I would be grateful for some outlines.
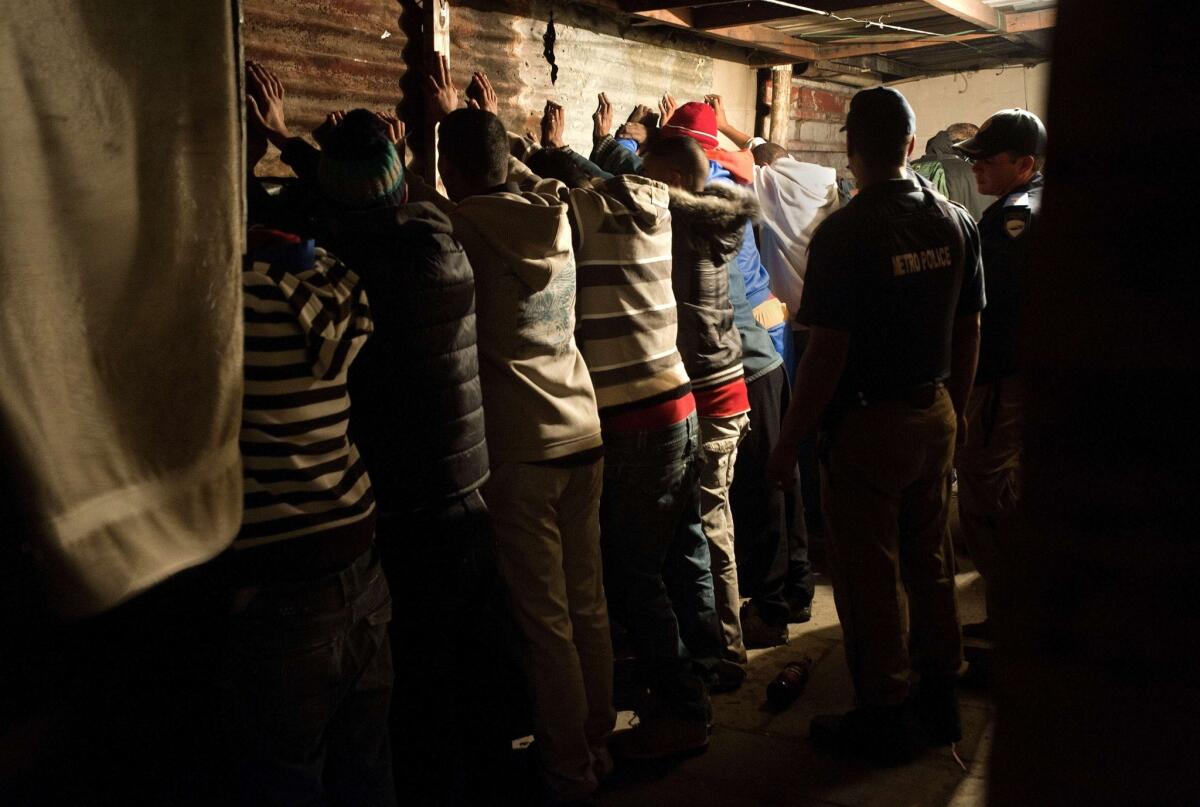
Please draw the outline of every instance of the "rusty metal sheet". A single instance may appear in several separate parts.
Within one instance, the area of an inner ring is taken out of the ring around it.
[[[331,110],[363,107],[380,110],[392,108],[399,97],[399,82],[406,69],[401,53],[406,41],[399,28],[400,6],[397,0],[243,0],[245,57],[263,62],[278,74],[286,89],[285,103],[290,127],[296,134],[308,134]],[[272,151],[259,167],[259,173],[276,175],[289,173]]]
[[[567,140],[581,151],[590,150],[592,114],[599,91],[607,92],[616,105],[618,121],[637,103],[653,104],[667,90],[683,103],[713,91],[713,58],[710,45],[691,43],[683,49],[670,33],[635,31],[603,13],[584,7],[553,5],[557,35],[556,54],[560,72],[556,85],[550,83],[550,67],[543,57],[543,37],[552,7],[542,0],[486,2],[486,10],[453,4],[451,14],[451,71],[462,89],[475,69],[487,71],[499,95],[502,119],[512,131],[535,130],[546,98],[568,107]],[[245,40],[247,57],[264,62],[277,72],[286,86],[289,123],[301,134],[318,125],[328,110],[361,106],[384,110],[400,100],[400,82],[405,72],[405,37],[400,28],[401,4],[396,0],[245,0]],[[271,156],[260,167],[260,173],[287,173]]]

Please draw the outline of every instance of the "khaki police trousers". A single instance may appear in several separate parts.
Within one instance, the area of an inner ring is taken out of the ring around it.
[[[967,436],[956,457],[959,515],[963,539],[973,562],[985,582],[989,616],[993,615],[997,593],[1003,587],[998,583],[1001,567],[1001,541],[999,537],[1008,519],[1015,513],[1020,496],[1019,481],[1025,394],[1022,381],[1014,376],[991,383],[974,387],[967,406]]]
[[[896,705],[907,699],[912,668],[926,675],[955,675],[962,662],[962,644],[957,615],[954,557],[947,526],[957,418],[944,388],[926,409],[903,402],[883,402],[849,410],[820,439],[823,509],[836,606],[843,629],[846,655],[859,706]],[[907,593],[909,621],[906,629],[903,600]]]

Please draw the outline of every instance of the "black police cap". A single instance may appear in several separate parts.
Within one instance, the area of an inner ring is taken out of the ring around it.
[[[985,121],[976,135],[970,139],[954,144],[954,148],[969,158],[976,159],[988,158],[1003,152],[1012,152],[1019,155],[1044,156],[1047,138],[1044,124],[1035,114],[1022,109],[1009,109],[998,112]]]
[[[915,114],[904,96],[898,91],[889,87],[877,87],[857,92],[851,100],[850,108],[842,131],[854,131],[857,137],[905,138],[914,134],[916,130]]]

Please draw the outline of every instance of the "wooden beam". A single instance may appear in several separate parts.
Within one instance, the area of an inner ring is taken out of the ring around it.
[[[685,7],[651,10],[632,14],[635,20],[664,24],[688,30],[693,30],[693,13],[691,8]]]
[[[774,51],[778,53],[791,56],[793,61],[801,61],[816,60],[819,48],[815,45],[764,25],[749,24],[723,27],[699,32],[707,36],[744,47]]]
[[[810,15],[810,12],[801,11],[782,5],[753,0],[746,2],[696,8],[693,14],[695,27],[700,30],[789,19]],[[860,4],[863,0],[854,0]]]
[[[425,38],[424,45],[427,69],[432,67],[437,53],[450,58],[450,13],[449,0],[426,0],[424,5],[425,15],[423,22]],[[426,164],[424,168],[424,178],[432,188],[440,188],[440,179],[438,171],[438,146],[437,125],[429,118],[424,133],[427,146]]]
[[[836,45],[822,46],[817,49],[817,59],[833,61],[844,58],[882,53],[888,53],[988,38],[992,38],[995,34],[978,33],[940,37],[931,37],[924,39],[905,42],[877,42],[860,45]]]
[[[680,6],[680,0],[620,0],[619,5],[620,10],[632,14],[656,11],[675,8]],[[689,0],[687,7],[698,6],[717,5],[729,2],[729,0]]]
[[[988,6],[980,0],[924,0],[925,3],[937,10],[959,18],[988,31],[997,31],[1002,29],[1002,15],[994,9]]]
[[[828,64],[838,67],[870,72],[890,76],[906,78],[921,76],[924,72],[917,68],[892,59],[875,54],[863,56],[851,57],[844,57],[831,62],[818,62],[819,67]]]
[[[1054,9],[1049,10],[1007,14],[1003,15],[1003,30],[1007,33],[1013,34],[1053,28],[1056,22],[1056,13]]]

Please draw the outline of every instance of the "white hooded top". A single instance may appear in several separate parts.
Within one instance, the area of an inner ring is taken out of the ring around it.
[[[785,155],[769,166],[755,168],[754,189],[762,210],[760,255],[769,274],[772,292],[784,302],[793,315],[799,310],[804,284],[809,243],[817,227],[838,205],[835,169],[798,161]]]

